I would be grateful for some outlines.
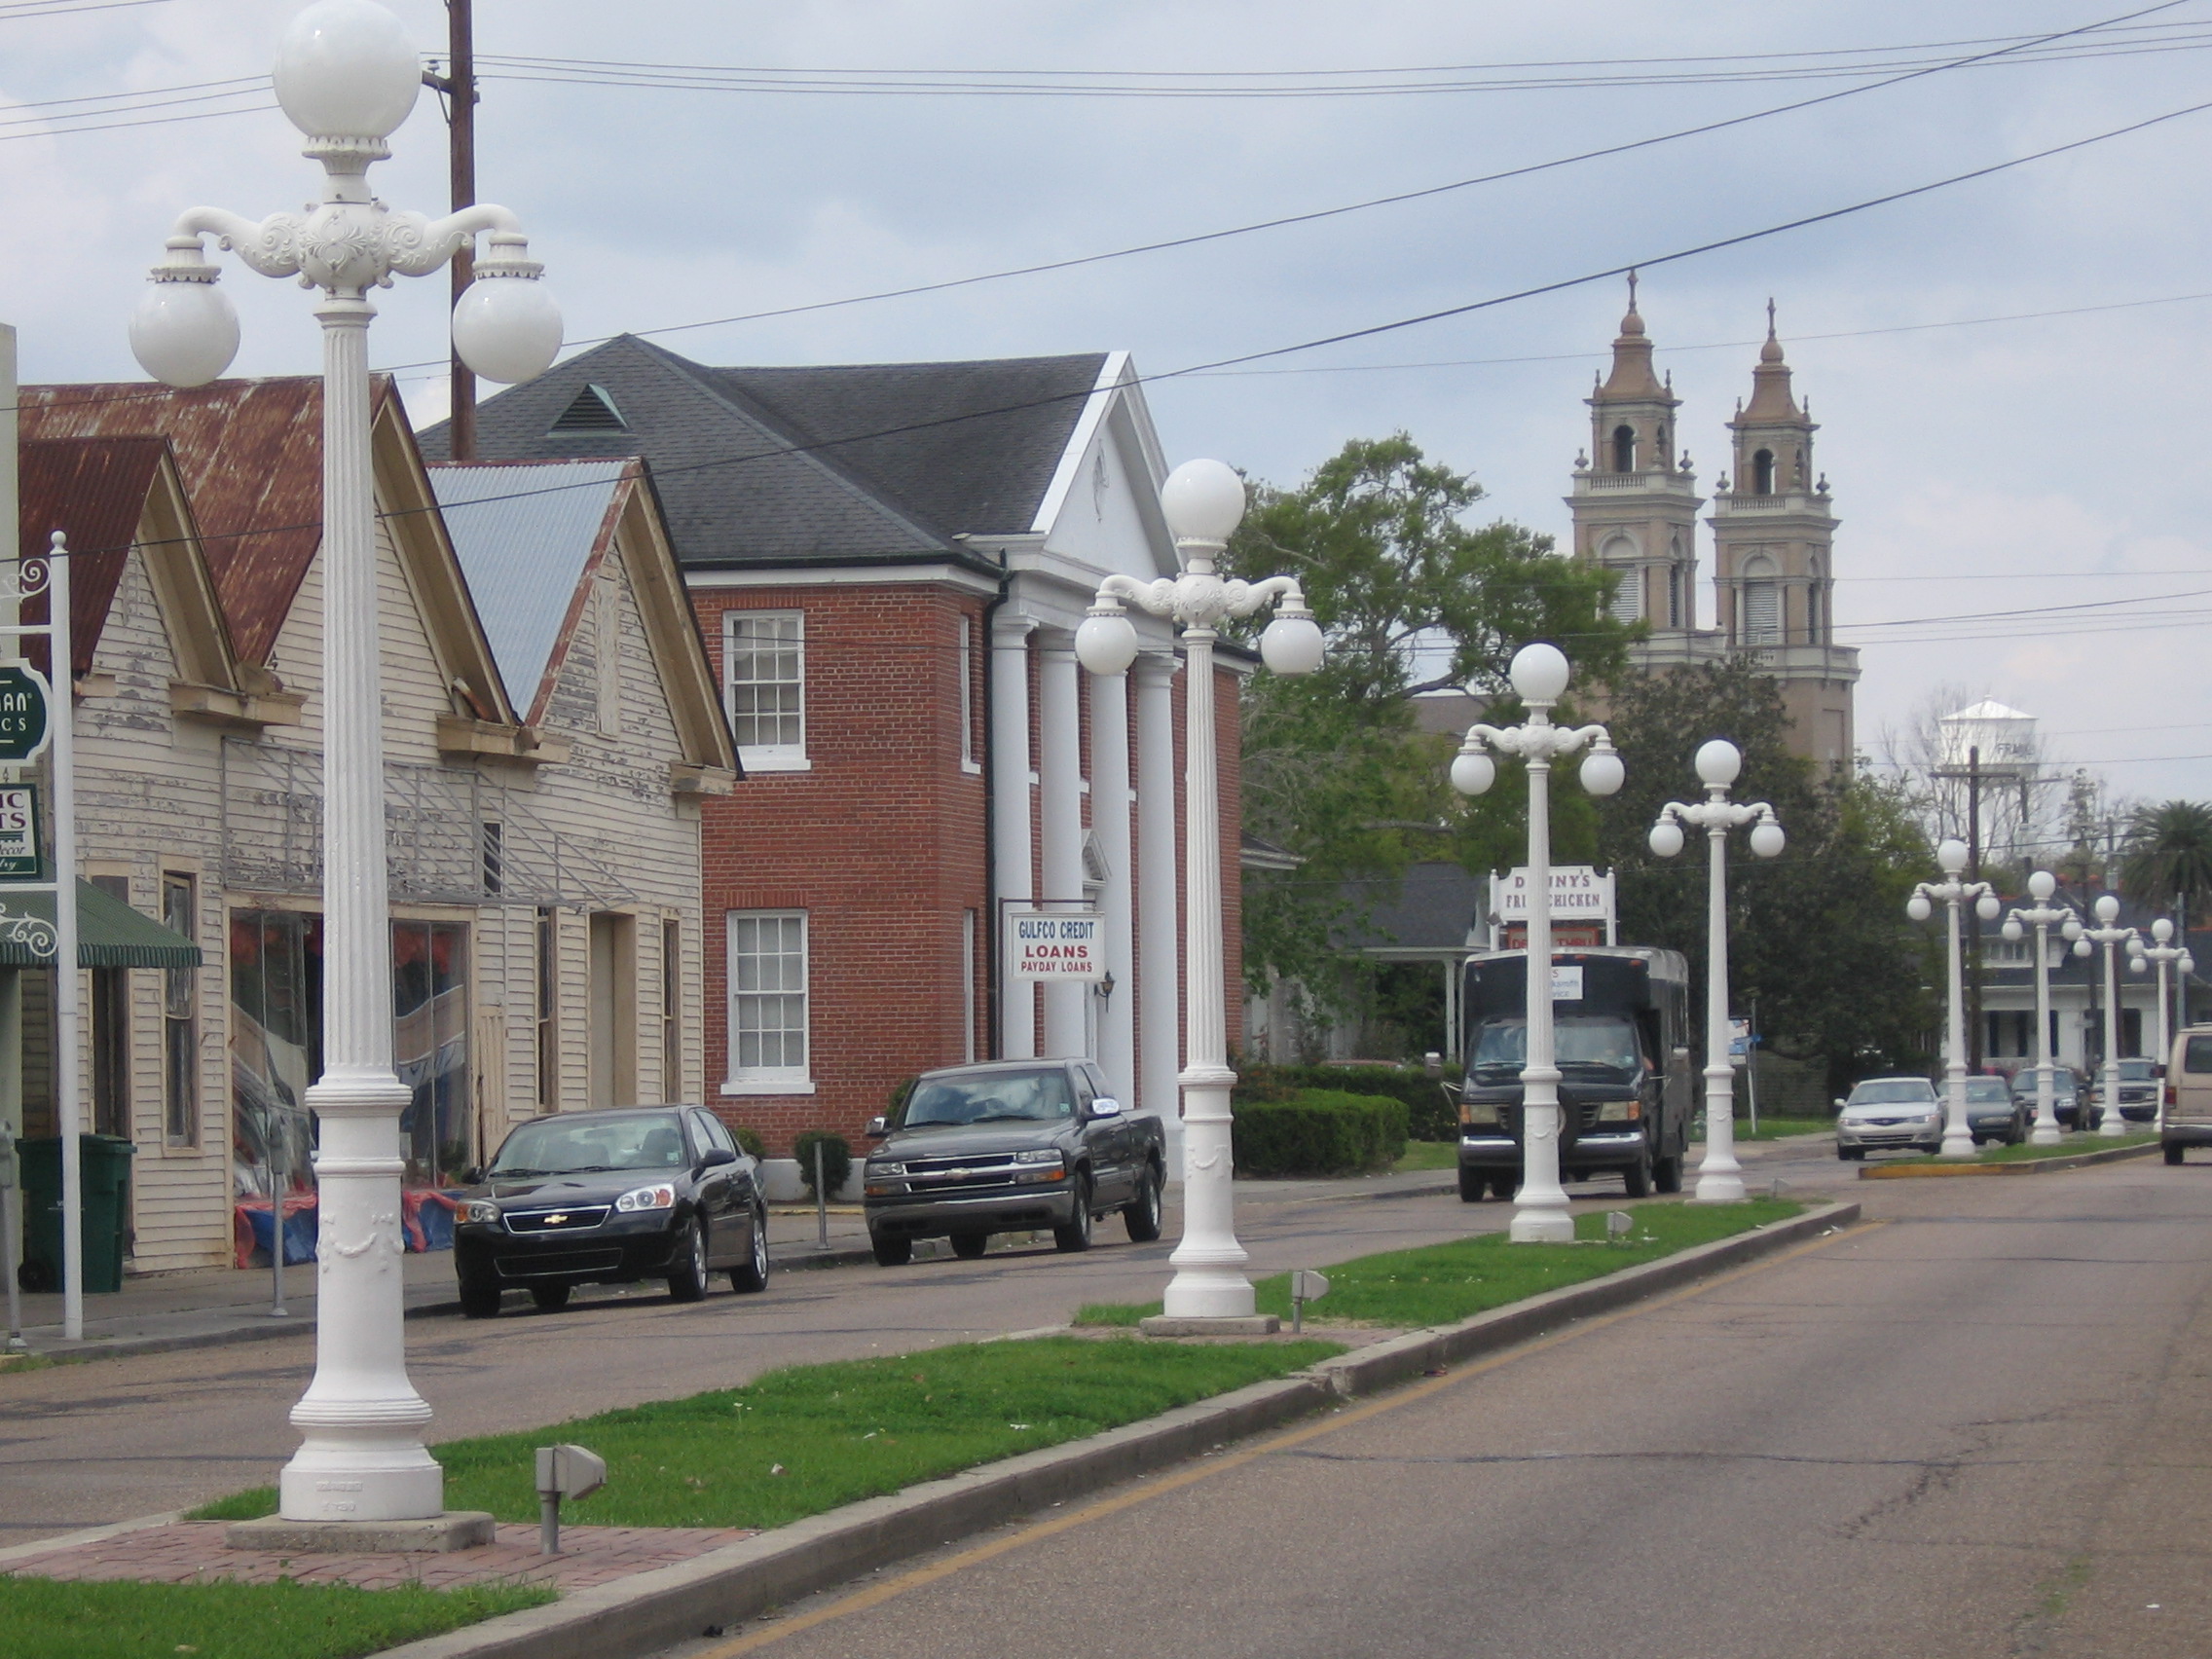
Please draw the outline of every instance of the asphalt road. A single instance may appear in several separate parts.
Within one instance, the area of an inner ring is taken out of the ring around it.
[[[1168,1238],[1151,1246],[1130,1246],[1119,1220],[1100,1222],[1096,1249],[1065,1257],[1047,1246],[886,1271],[870,1266],[777,1274],[763,1296],[734,1296],[722,1278],[704,1304],[676,1306],[657,1287],[581,1302],[561,1312],[511,1311],[489,1323],[443,1317],[408,1321],[410,1376],[436,1414],[431,1440],[532,1427],[597,1411],[733,1384],[773,1366],[914,1348],[1063,1323],[1087,1301],[1147,1301],[1160,1295],[1179,1219],[1170,1208]],[[108,1360],[0,1377],[0,1543],[20,1543],[76,1528],[165,1512],[273,1480],[299,1439],[285,1419],[313,1373],[313,1339],[306,1337]],[[1309,1266],[1503,1226],[1511,1207],[1493,1202],[1467,1205],[1436,1187],[1452,1178],[1446,1172],[1414,1180],[1429,1192],[1378,1197],[1408,1179],[1323,1184],[1314,1198],[1287,1183],[1267,1184],[1239,1205],[1239,1232],[1258,1273]],[[1582,1186],[1583,1204],[1618,1202],[1618,1182]]]
[[[2123,1659],[2212,1654],[2212,1168],[2139,1162],[2032,1179],[1894,1182],[1861,1188],[1880,1222],[1397,1392],[873,1579],[682,1653],[687,1659],[759,1651],[784,1659],[877,1654],[929,1659],[1067,1650],[1097,1659],[1190,1653],[1213,1659],[1604,1655],[1608,1659],[1959,1659],[2026,1654]]]

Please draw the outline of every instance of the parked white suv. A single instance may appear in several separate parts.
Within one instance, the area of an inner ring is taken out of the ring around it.
[[[1848,1098],[1837,1102],[1836,1137],[1838,1157],[1846,1161],[1861,1160],[1868,1150],[1908,1149],[1933,1153],[1939,1150],[1943,1128],[1943,1107],[1934,1084],[1922,1077],[1894,1077],[1863,1080],[1855,1087]]]

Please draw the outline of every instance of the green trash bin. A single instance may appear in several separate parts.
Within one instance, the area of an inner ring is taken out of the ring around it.
[[[121,1137],[86,1134],[80,1136],[85,1290],[89,1293],[120,1292],[129,1207],[129,1161],[136,1148]],[[57,1136],[17,1141],[24,1234],[18,1277],[24,1289],[51,1292],[62,1287],[61,1140]]]

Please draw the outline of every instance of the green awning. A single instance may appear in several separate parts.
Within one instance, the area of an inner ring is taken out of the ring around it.
[[[196,968],[202,965],[202,950],[175,932],[136,911],[122,900],[80,878],[77,885],[80,968]],[[55,917],[54,897],[51,892],[23,892],[0,883],[0,967],[53,968],[53,947],[35,951],[29,943],[9,939],[9,918],[28,915],[52,926]]]

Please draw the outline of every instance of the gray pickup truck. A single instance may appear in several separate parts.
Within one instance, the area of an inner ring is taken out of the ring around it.
[[[868,1136],[879,1143],[865,1161],[864,1209],[875,1260],[886,1267],[907,1264],[916,1238],[947,1237],[962,1258],[980,1257],[994,1233],[1050,1228],[1060,1251],[1088,1249],[1095,1216],[1121,1212],[1132,1241],[1149,1242],[1161,1236],[1165,1139],[1158,1117],[1133,1114],[1109,1095],[1097,1067],[1084,1058],[987,1062],[923,1073],[893,1117],[872,1122]]]

